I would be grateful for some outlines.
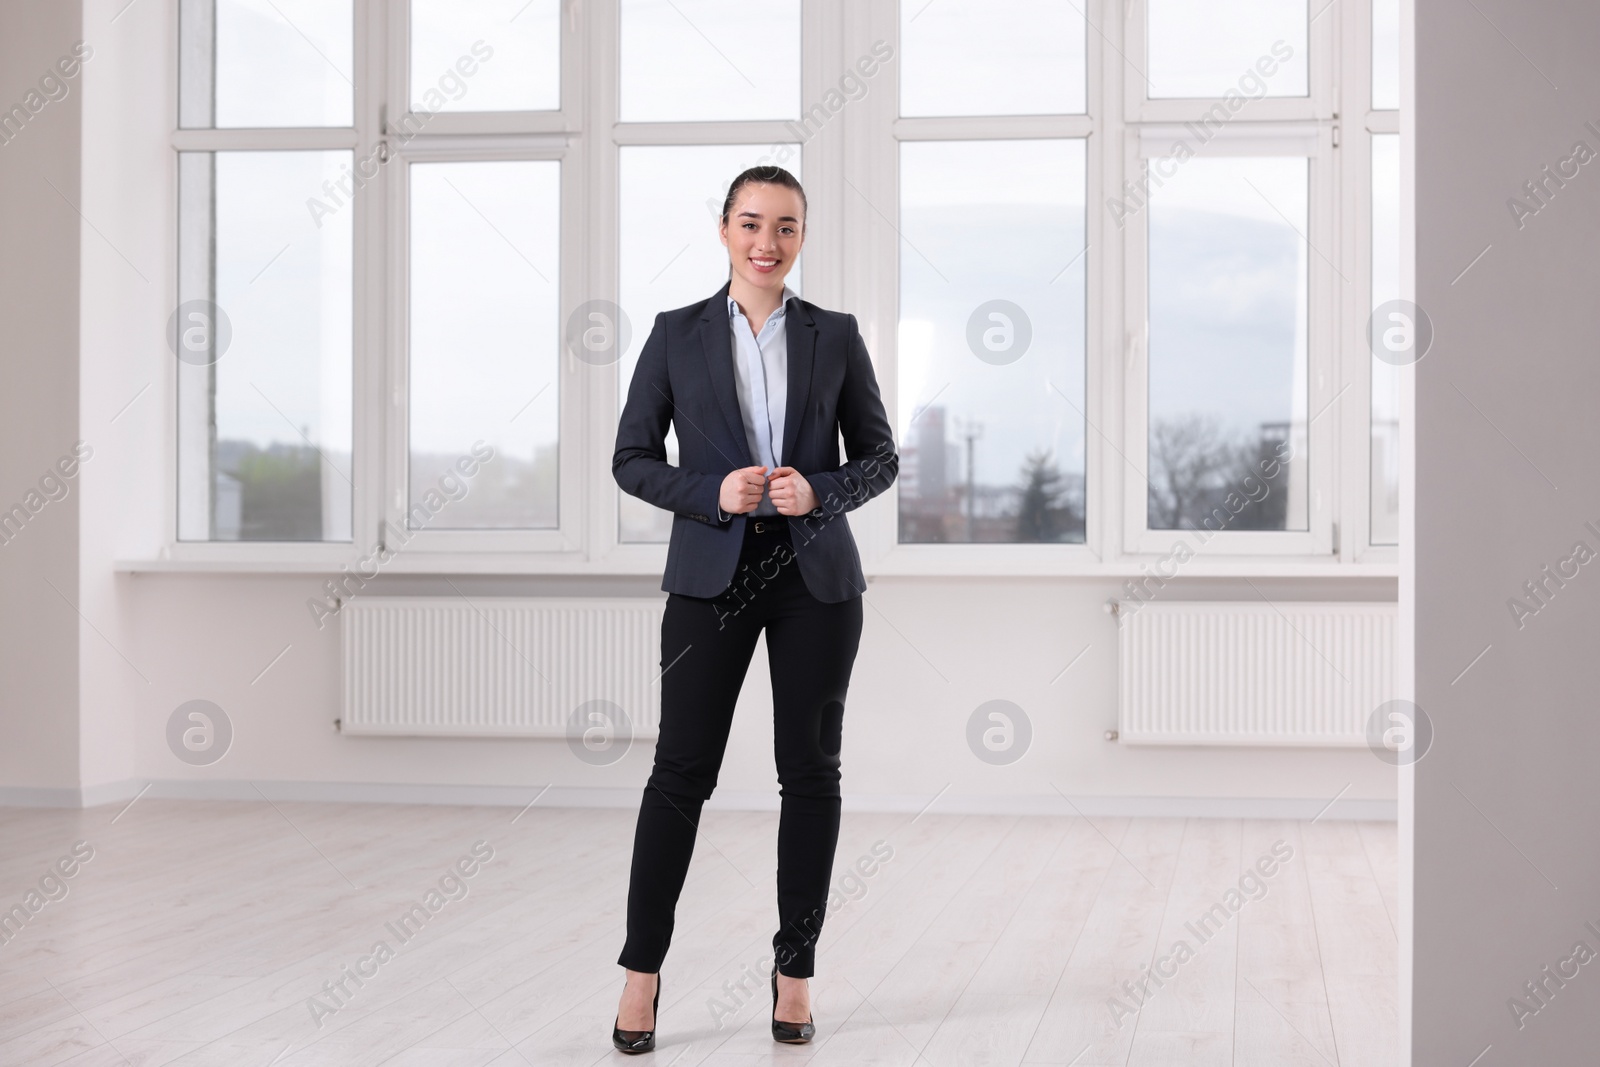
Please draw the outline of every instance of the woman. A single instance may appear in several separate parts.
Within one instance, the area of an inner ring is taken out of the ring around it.
[[[843,514],[885,490],[897,475],[898,459],[871,363],[853,315],[824,310],[798,298],[783,284],[804,243],[806,202],[800,183],[782,167],[759,167],[741,173],[730,185],[718,226],[730,263],[729,282],[710,298],[657,316],[633,375],[618,432],[612,472],[623,490],[674,514],[662,589],[669,592],[662,625],[661,721],[653,771],[643,792],[633,849],[625,944],[618,961],[627,974],[613,1033],[614,1047],[630,1053],[654,1049],[660,966],[670,942],[676,906],[692,853],[702,806],[716,784],[738,695],[759,634],[765,628],[773,683],[775,758],[781,789],[777,882],[779,929],[773,939],[773,1037],[802,1044],[813,1037],[808,985],[825,910],[840,817],[840,749],[845,695],[862,628],[864,579],[856,546]],[[664,442],[669,421],[677,428],[681,463],[668,465]],[[848,459],[840,463],[838,441],[842,432]]]

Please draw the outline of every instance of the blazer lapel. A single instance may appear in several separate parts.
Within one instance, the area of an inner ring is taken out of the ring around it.
[[[731,332],[728,322],[727,303],[729,284],[725,284],[707,303],[700,322],[700,337],[714,391],[728,430],[744,458],[744,466],[754,466],[745,433],[734,374]],[[785,329],[787,352],[787,394],[783,440],[779,457],[780,465],[793,466],[793,449],[801,422],[808,407],[818,331],[813,318],[796,296],[787,303],[785,311]]]
[[[817,329],[809,312],[805,310],[797,296],[789,301],[785,314],[785,327],[787,350],[787,394],[783,439],[779,461],[780,465],[793,466],[794,454],[793,450],[800,424],[808,407],[817,337]]]
[[[700,320],[700,337],[715,395],[730,435],[744,461],[742,466],[754,466],[743,426],[734,373],[732,345],[727,306],[729,284],[725,284],[708,302]]]

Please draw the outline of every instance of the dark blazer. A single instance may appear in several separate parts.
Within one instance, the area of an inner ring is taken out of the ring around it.
[[[736,389],[726,283],[709,299],[658,314],[640,355],[620,420],[611,470],[625,492],[674,513],[662,590],[697,597],[712,598],[730,588],[737,568],[748,512],[718,521],[720,486],[730,471],[757,463],[749,453]],[[844,515],[889,487],[898,473],[898,457],[868,353],[854,315],[826,310],[793,296],[786,306],[787,400],[779,464],[797,469],[814,489],[820,505],[806,516],[787,516],[796,560],[808,590],[820,601],[836,604],[866,591],[857,547]],[[677,428],[680,465],[668,464],[664,442],[669,421]],[[838,440],[842,432],[848,461],[840,463]]]

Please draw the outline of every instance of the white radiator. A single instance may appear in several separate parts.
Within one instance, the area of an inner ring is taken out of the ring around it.
[[[1365,744],[1365,725],[1373,710],[1394,697],[1397,604],[1361,602],[1151,602],[1142,606],[1126,601],[1119,606],[1119,740],[1134,743],[1243,745],[1352,746]]]
[[[634,737],[655,737],[659,720],[660,631],[665,599],[476,597],[371,597],[346,603],[341,609],[343,706],[342,732],[365,735],[496,737],[565,737],[576,709],[604,712],[608,720],[617,717],[611,706],[622,708]],[[598,722],[585,714],[585,729]]]

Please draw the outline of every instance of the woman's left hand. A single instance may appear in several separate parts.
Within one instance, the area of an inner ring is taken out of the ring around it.
[[[780,514],[787,516],[807,514],[817,508],[819,503],[814,491],[805,477],[792,467],[780,466],[772,471],[769,477],[768,496]]]

